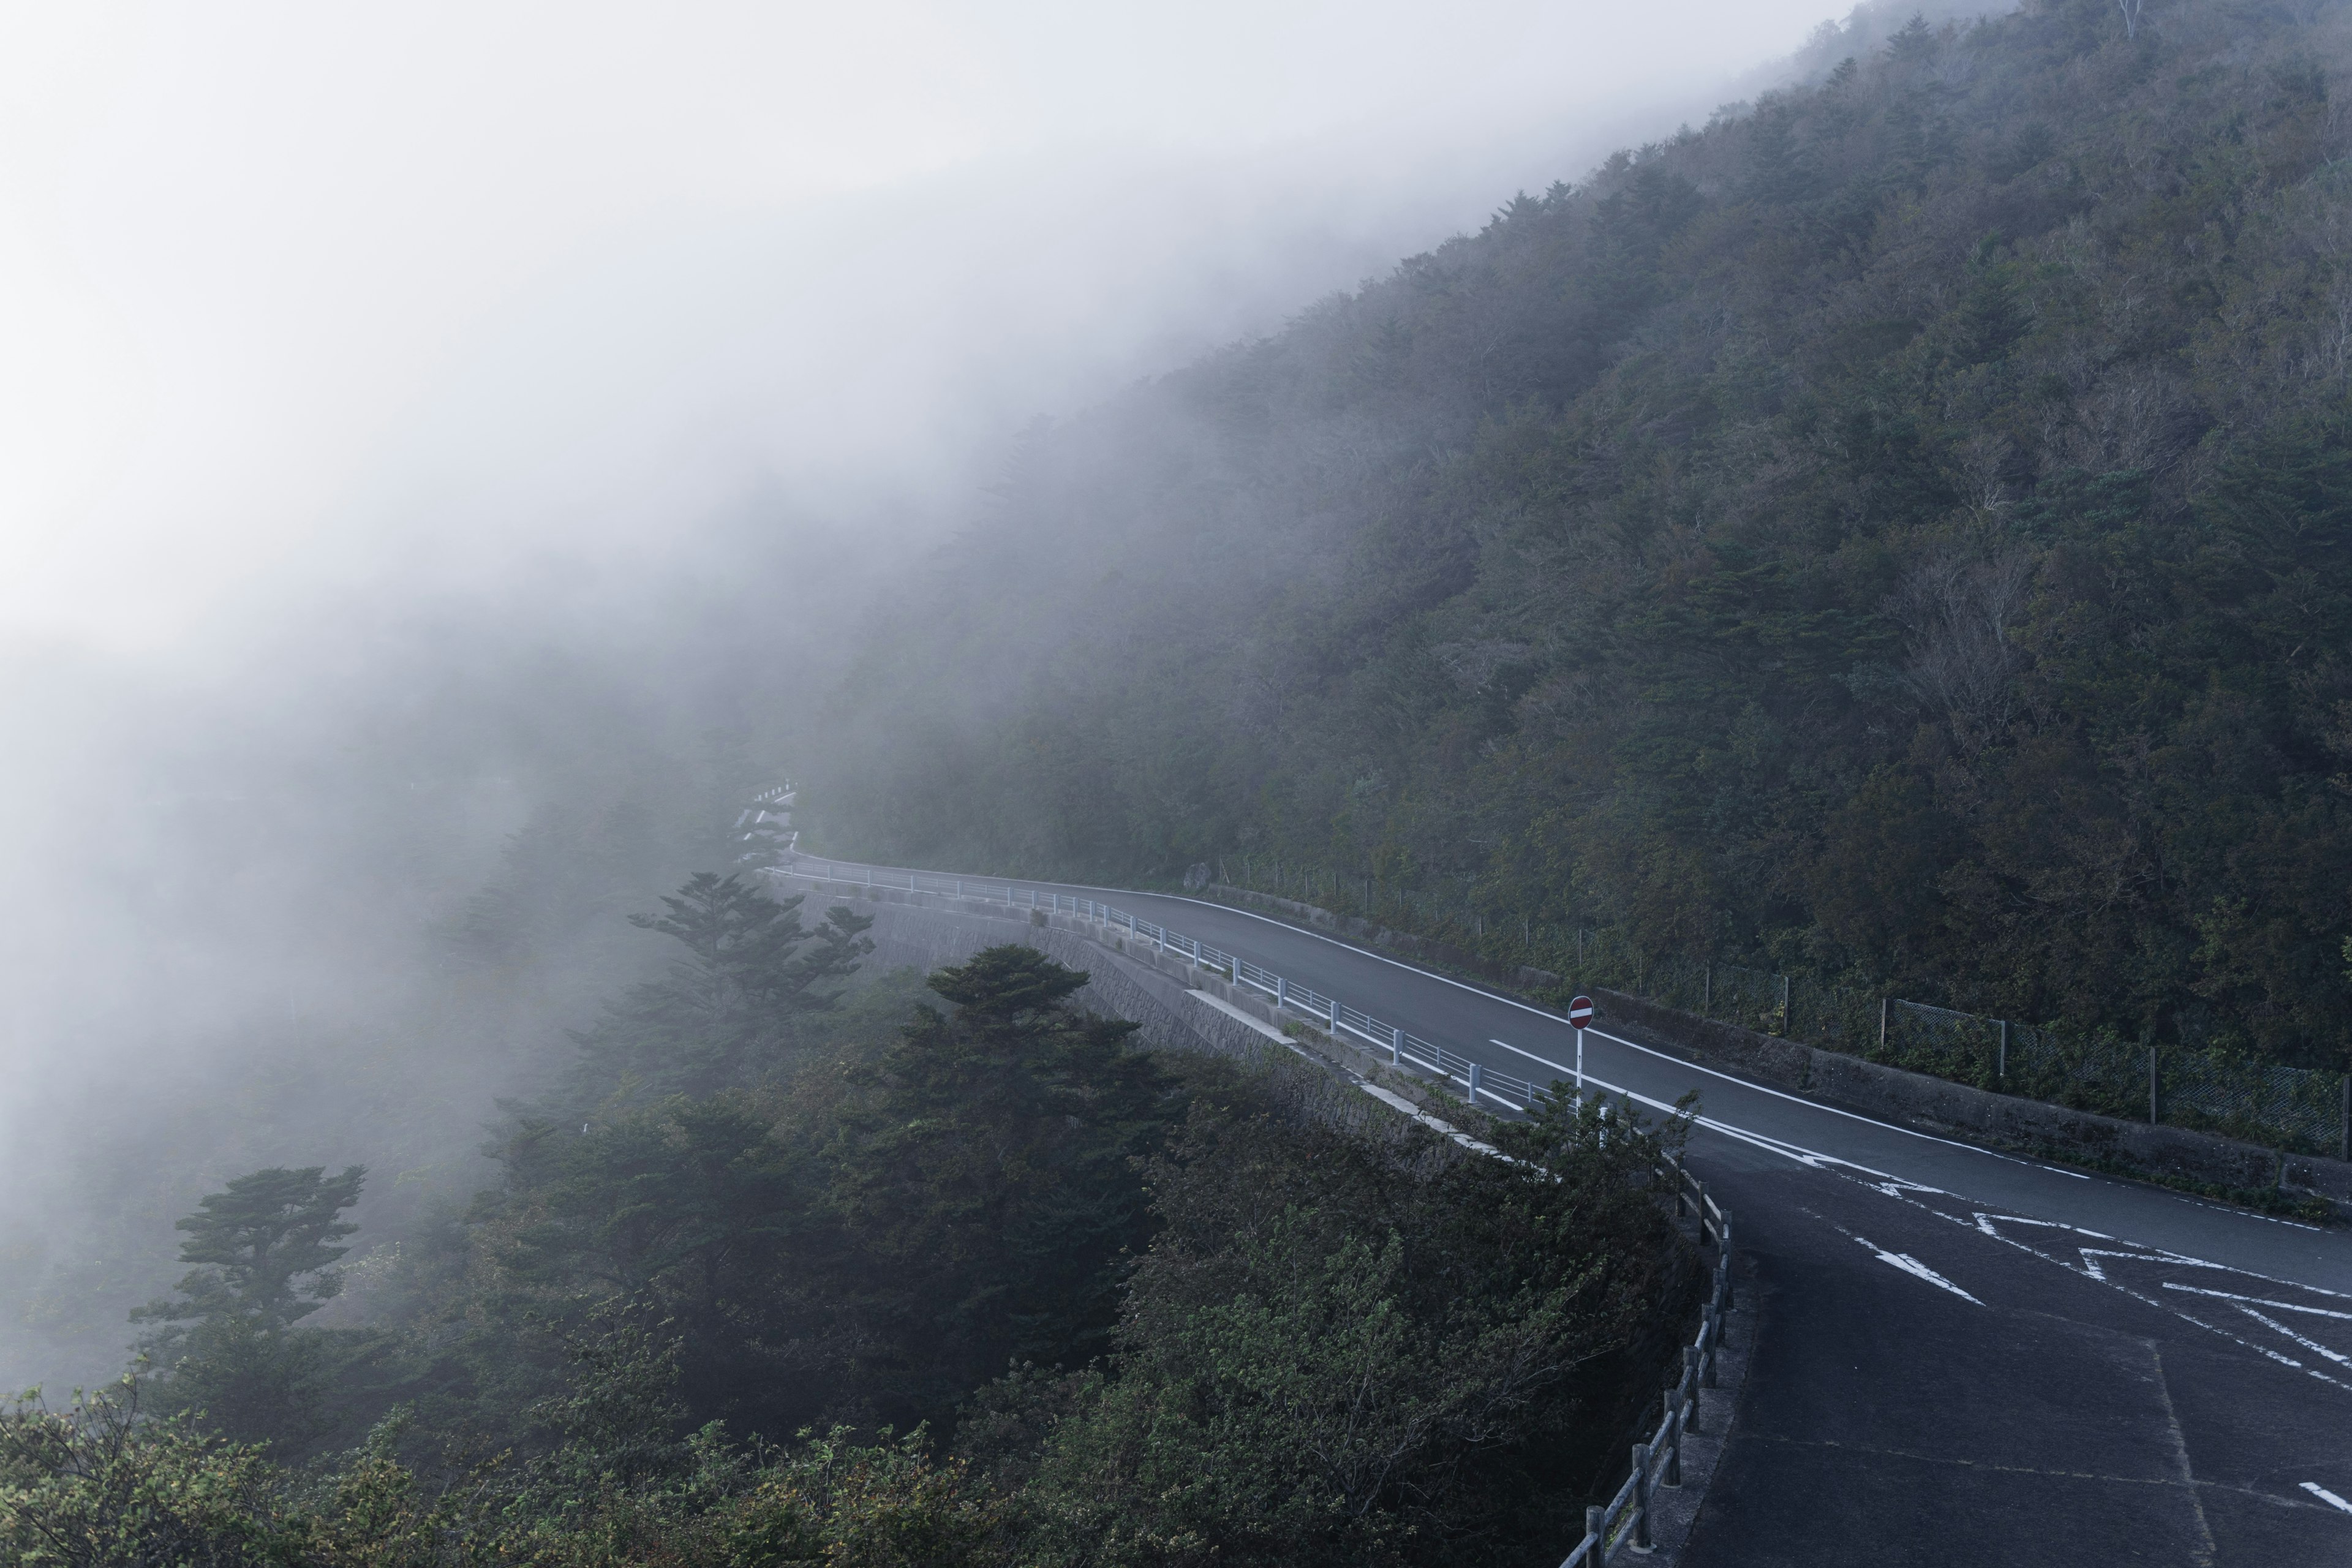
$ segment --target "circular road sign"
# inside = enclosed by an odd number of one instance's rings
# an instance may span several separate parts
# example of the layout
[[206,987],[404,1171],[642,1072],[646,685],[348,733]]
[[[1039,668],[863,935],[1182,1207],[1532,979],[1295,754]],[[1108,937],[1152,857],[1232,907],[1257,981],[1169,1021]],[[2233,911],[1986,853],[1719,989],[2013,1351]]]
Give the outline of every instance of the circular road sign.
[[1570,1003],[1567,1014],[1568,1019],[1575,1027],[1581,1029],[1587,1026],[1593,1015],[1593,1004],[1588,996],[1577,995]]

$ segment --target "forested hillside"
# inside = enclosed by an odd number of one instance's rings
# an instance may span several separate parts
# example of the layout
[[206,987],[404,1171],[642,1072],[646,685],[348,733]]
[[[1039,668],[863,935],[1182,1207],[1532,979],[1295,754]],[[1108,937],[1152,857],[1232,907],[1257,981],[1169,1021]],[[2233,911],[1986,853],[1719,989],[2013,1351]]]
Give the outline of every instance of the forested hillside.
[[1616,928],[1652,952],[1748,959],[1944,1003],[2322,1065],[2347,1059],[2345,939],[2352,925],[2352,173],[2345,5],[2033,0],[2017,14],[1972,25],[1903,26],[1798,85],[1613,158],[1288,325],[1024,438],[991,509],[873,628],[810,792],[829,846],[909,861],[1137,879],[1203,861],[1443,905],[1541,955],[1578,926]]

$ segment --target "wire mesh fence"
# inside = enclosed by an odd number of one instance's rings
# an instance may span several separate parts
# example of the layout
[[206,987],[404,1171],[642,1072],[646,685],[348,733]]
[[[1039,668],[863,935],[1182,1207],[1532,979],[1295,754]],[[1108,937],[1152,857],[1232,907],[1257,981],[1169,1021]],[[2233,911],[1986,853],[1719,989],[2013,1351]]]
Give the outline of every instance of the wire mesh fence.
[[2343,1155],[2352,1132],[2352,1106],[2347,1106],[2346,1075],[2235,1058],[2221,1053],[2080,1035],[1891,998],[1884,1004],[1885,1030],[1872,1058],[1995,1090],[2114,1116],[2213,1131],[2290,1152]]

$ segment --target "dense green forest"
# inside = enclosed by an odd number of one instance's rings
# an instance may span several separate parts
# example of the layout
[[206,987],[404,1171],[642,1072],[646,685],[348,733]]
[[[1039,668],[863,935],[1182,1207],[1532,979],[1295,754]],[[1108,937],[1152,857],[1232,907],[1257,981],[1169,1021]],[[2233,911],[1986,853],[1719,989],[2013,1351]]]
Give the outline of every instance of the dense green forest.
[[1285,1066],[1134,1048],[1133,1027],[1073,1005],[1087,978],[1026,946],[996,947],[929,976],[863,973],[870,920],[838,907],[816,921],[731,877],[697,873],[637,925],[670,940],[673,966],[615,993],[539,1097],[507,1104],[489,1149],[499,1180],[473,1198],[376,1231],[348,1263],[365,1169],[267,1168],[232,1179],[179,1223],[185,1278],[132,1318],[144,1331],[134,1373],[110,1391],[0,1412],[0,1558],[26,1564],[415,1565],[530,1563],[1474,1563],[1544,1559],[1604,1490],[1696,1310],[1700,1270],[1648,1173],[1685,1127],[1643,1131],[1627,1106],[1565,1108],[1488,1133],[1514,1160],[1475,1154],[1284,1055]]
[[1984,22],[1825,32],[1812,79],[1614,158],[1288,324],[1022,439],[995,502],[877,629],[838,697],[810,797],[827,847],[903,862],[1118,879],[1173,876],[1191,864],[1374,903],[1558,968],[1577,928],[1612,930],[1652,954],[1737,960],[1985,1012],[2321,1067],[2351,1060],[2344,945],[2352,927],[2352,204],[2346,6],[2188,0],[2127,16],[2109,0],[2037,0]]

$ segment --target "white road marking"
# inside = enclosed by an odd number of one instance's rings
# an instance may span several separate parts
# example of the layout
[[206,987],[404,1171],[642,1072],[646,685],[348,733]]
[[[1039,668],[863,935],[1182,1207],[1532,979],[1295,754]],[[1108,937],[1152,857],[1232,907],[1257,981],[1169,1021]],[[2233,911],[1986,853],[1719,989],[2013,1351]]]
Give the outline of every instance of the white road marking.
[[2251,1303],[2284,1310],[2310,1314],[2342,1321],[2352,1321],[2352,1313],[2302,1304],[2284,1302],[2193,1287],[2165,1280],[2163,1289],[2243,1303]]
[[1807,1209],[1803,1211],[1831,1226],[1874,1255],[1877,1259],[1980,1307],[1984,1302],[1909,1255],[1889,1252],[1864,1237]]
[[2352,1514],[2352,1502],[2315,1482],[2301,1482],[2301,1488],[2346,1513]]
[[2352,1358],[2299,1334],[2285,1325],[2263,1314],[2252,1306],[2241,1302],[2237,1304],[2239,1310],[2306,1349],[2340,1364],[2352,1366]]
[[[2352,1392],[2352,1384],[2197,1317],[2157,1297],[2153,1297],[2101,1274],[2097,1281],[2144,1304],[2213,1333],[2242,1348],[2347,1392]],[[2085,1270],[1990,1227],[1988,1215],[1979,1213],[1974,1227],[2000,1242],[2081,1276]],[[2150,1249],[2147,1253],[2100,1252],[2100,1256],[2138,1258],[2145,1261],[2175,1262],[2223,1269],[2229,1267]],[[1914,1205],[1926,1213],[1967,1229],[1970,1222],[1905,1196],[1895,1200]],[[2076,1228],[2060,1223],[2000,1216],[2020,1223],[2071,1231]],[[2315,1290],[2319,1289],[2271,1279],[2250,1270],[2230,1269],[2267,1282]]]

